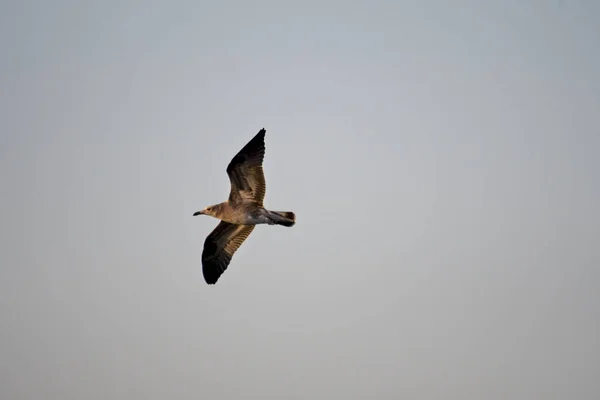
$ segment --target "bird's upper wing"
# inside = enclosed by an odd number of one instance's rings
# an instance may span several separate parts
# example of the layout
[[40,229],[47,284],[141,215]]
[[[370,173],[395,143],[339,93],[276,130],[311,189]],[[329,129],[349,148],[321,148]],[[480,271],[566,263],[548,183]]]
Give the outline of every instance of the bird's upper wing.
[[217,227],[209,234],[205,241],[202,256],[203,273],[205,280],[208,284],[215,284],[219,278],[227,268],[235,252],[241,245],[253,230],[256,225],[237,225],[221,221]]
[[227,171],[231,184],[231,188],[229,197],[229,201],[234,204],[244,201],[251,201],[262,206],[266,190],[266,186],[262,164],[265,152],[265,145],[264,141],[265,133],[264,127],[236,154],[227,167]]

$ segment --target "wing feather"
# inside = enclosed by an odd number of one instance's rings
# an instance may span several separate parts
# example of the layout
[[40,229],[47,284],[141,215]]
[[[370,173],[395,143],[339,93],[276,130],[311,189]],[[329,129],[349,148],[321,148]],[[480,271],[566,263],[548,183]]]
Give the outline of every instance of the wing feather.
[[230,203],[239,203],[245,201],[251,201],[262,206],[266,190],[266,184],[262,165],[265,152],[265,146],[264,139],[266,130],[263,128],[236,154],[227,167],[227,173],[230,179],[231,187],[229,198]]
[[237,225],[221,221],[213,231],[208,236],[205,241],[202,256],[203,273],[205,280],[208,284],[215,284],[219,278],[226,270],[234,254],[254,229],[255,225]]

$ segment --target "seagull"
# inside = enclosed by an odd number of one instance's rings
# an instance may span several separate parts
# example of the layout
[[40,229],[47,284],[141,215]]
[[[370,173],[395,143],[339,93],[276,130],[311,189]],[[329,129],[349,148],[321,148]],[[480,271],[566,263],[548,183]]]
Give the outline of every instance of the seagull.
[[295,223],[295,213],[288,211],[271,211],[264,208],[263,203],[266,187],[262,164],[265,152],[265,146],[264,139],[266,130],[262,128],[231,160],[226,169],[231,185],[229,197],[225,202],[209,206],[200,211],[195,212],[192,216],[203,215],[211,216],[221,221],[205,240],[202,255],[203,276],[207,284],[214,285],[227,268],[234,254],[251,233],[257,224],[281,225],[287,227],[292,227]]

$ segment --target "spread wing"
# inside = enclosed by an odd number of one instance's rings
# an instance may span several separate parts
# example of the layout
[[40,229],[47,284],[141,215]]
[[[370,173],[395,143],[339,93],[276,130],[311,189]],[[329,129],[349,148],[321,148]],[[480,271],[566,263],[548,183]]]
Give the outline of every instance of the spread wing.
[[251,201],[262,206],[266,190],[266,186],[262,164],[265,152],[265,145],[264,141],[265,133],[264,127],[236,154],[227,167],[227,171],[231,184],[231,188],[229,198],[229,202],[234,204],[246,201]]
[[205,280],[208,284],[215,284],[219,278],[227,268],[234,254],[241,245],[253,230],[256,225],[240,225],[232,224],[222,221],[209,235],[205,241],[202,256],[203,273]]

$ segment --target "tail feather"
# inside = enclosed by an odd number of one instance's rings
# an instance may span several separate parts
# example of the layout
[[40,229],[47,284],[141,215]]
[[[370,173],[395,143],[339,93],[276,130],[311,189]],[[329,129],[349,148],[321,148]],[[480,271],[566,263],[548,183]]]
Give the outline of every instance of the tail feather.
[[279,218],[274,218],[274,220],[276,224],[284,226],[289,227],[293,226],[295,223],[295,215],[293,212],[285,211],[286,212],[278,211],[269,211],[273,214]]

